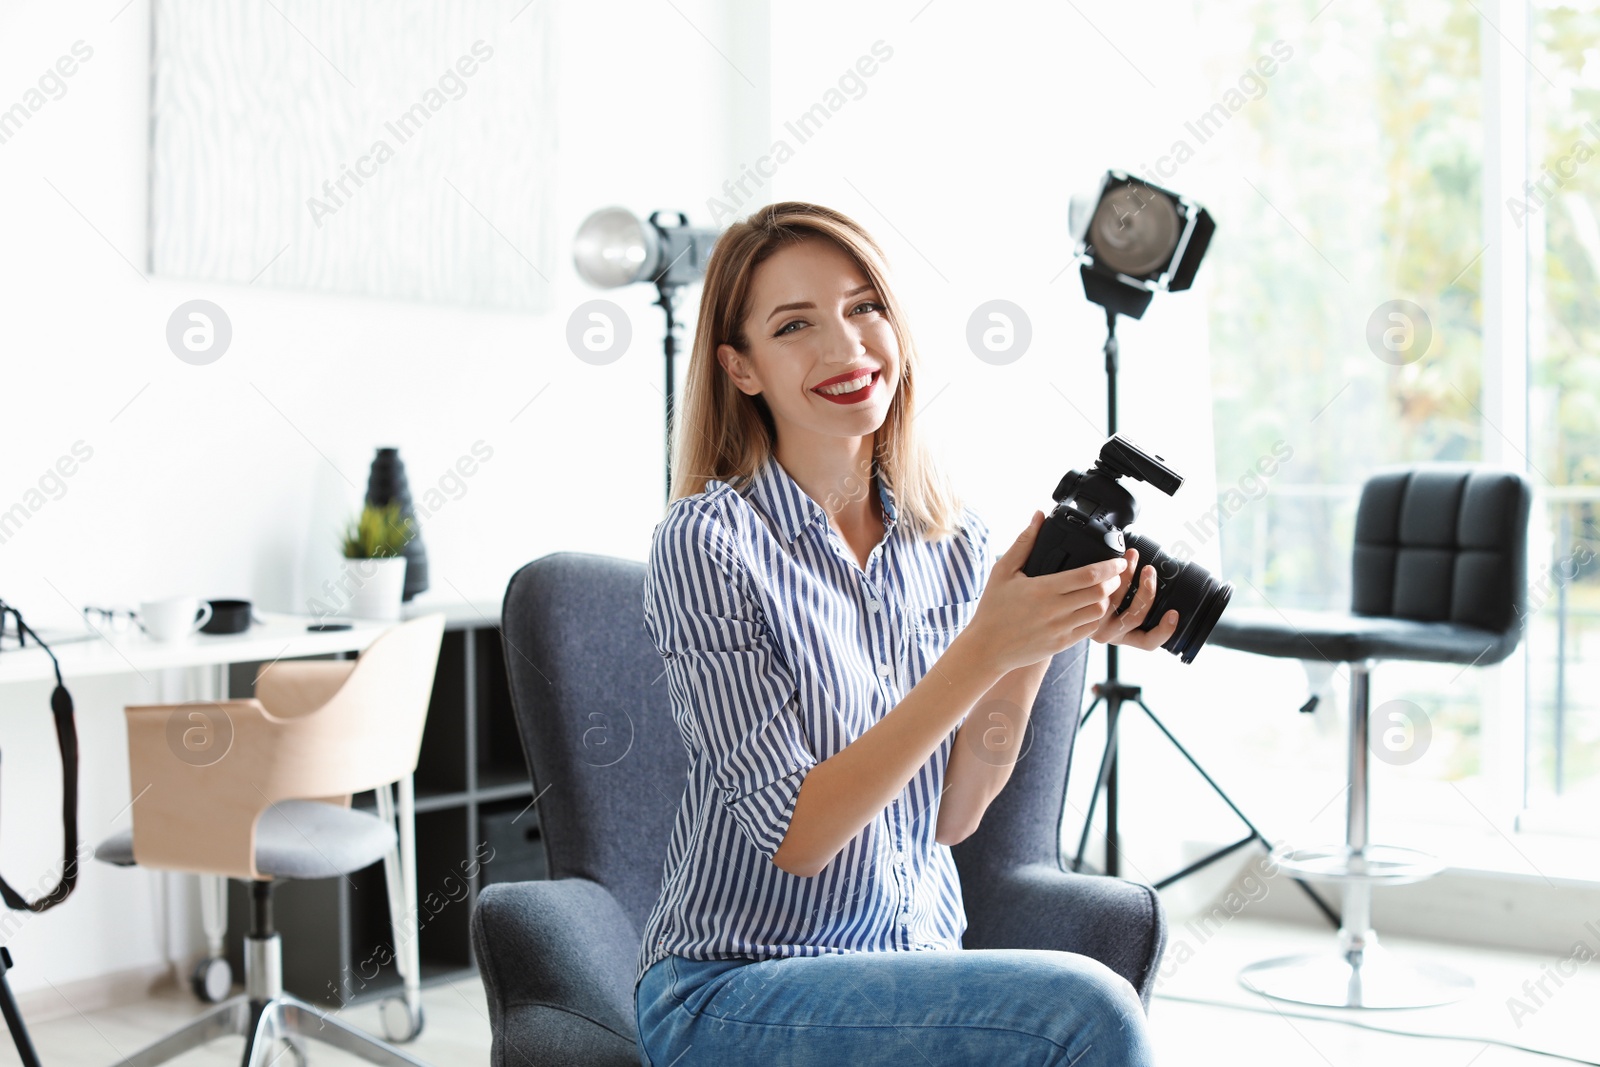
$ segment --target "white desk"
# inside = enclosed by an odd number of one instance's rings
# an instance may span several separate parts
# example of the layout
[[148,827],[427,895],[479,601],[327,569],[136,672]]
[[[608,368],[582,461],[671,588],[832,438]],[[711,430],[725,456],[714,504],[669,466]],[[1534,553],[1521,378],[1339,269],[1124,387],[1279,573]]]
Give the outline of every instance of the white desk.
[[[118,634],[101,627],[97,637],[54,641],[52,630],[45,630],[67,684],[94,677],[129,676],[145,681],[146,700],[174,704],[187,695],[206,701],[229,698],[228,665],[362,651],[396,622],[375,620],[329,619],[351,624],[350,630],[307,631],[315,617],[257,611],[251,626],[242,633],[227,635],[197,634],[182,642],[156,643],[136,627]],[[209,956],[222,956],[227,914],[226,878],[179,875],[197,894]],[[421,599],[402,605],[402,620],[433,613],[445,614],[447,628],[499,626],[500,601],[433,601]],[[0,650],[0,692],[9,684],[54,683],[54,673],[49,656],[30,640],[27,647]],[[420,967],[415,931],[406,942],[397,932],[394,943],[407,945],[409,970],[405,985],[408,1002],[414,998]],[[404,843],[398,852],[403,890],[415,902],[416,867],[412,846]],[[400,834],[403,842],[412,834],[411,780],[409,775],[400,784]],[[48,707],[42,702],[24,709],[48,720]],[[106,737],[97,738],[102,762],[109,757]],[[413,903],[392,910],[401,915],[416,913]],[[181,904],[174,913],[181,922],[188,909]],[[53,752],[37,756],[47,764],[55,759]],[[119,800],[119,818],[132,806]],[[191,893],[188,886],[171,892]]]
[[[155,672],[167,668],[192,668],[362,650],[391,624],[377,621],[353,621],[350,630],[310,632],[306,628],[313,618],[260,612],[261,621],[239,634],[221,635],[198,634],[184,641],[162,643],[152,640],[139,630],[117,634],[102,630],[104,637],[51,643],[66,682],[93,676]],[[0,684],[54,679],[50,658],[31,641],[25,649],[9,648],[0,653]]]
[[[308,632],[307,625],[320,620],[306,616],[257,611],[258,622],[242,633],[226,635],[197,634],[184,642],[158,643],[136,628],[116,635],[101,627],[102,637],[51,643],[66,681],[96,676],[153,672],[169,668],[223,667],[233,663],[268,662],[280,659],[362,651],[394,622],[349,619],[327,620],[351,623],[351,630]],[[26,648],[8,647],[0,653],[0,685],[17,682],[49,682],[55,679],[49,657],[30,640]],[[404,605],[404,619],[442,611],[449,623],[480,625],[499,618],[500,605],[475,602],[430,603],[414,601]]]

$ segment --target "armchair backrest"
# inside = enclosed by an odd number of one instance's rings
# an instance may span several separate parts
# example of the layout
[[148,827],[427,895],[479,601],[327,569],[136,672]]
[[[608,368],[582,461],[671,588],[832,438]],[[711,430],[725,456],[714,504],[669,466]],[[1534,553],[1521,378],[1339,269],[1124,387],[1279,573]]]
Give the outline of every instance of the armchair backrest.
[[673,819],[687,783],[688,760],[671,713],[661,658],[644,627],[643,592],[646,564],[588,553],[558,551],[524,565],[509,582],[502,609],[504,653],[517,725],[531,777],[552,879],[586,878],[607,888],[641,932],[658,895]]
[[1481,664],[1491,663],[1509,654],[1521,632],[1526,596],[1528,525],[1532,491],[1527,479],[1515,471],[1467,463],[1433,463],[1387,468],[1374,474],[1364,485],[1357,511],[1352,568],[1352,613],[1359,615],[1467,625],[1507,637]]

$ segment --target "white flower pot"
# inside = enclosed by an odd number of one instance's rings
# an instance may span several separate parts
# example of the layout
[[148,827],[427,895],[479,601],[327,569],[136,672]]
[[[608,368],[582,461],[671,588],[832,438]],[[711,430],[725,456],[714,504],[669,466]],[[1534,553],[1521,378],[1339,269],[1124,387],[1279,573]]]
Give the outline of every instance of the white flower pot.
[[344,564],[344,580],[339,585],[349,592],[344,614],[354,618],[398,621],[401,617],[402,601],[407,562],[404,556],[378,559],[345,559]]

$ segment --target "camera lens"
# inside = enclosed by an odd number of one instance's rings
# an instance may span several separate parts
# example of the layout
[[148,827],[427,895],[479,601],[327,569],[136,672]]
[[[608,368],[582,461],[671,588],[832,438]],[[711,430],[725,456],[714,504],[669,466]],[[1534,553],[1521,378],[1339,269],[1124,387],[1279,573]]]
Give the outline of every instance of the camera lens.
[[1231,599],[1232,585],[1218,580],[1195,562],[1184,563],[1166,553],[1151,539],[1129,533],[1125,538],[1127,546],[1138,550],[1139,570],[1135,581],[1130,581],[1127,592],[1118,610],[1119,614],[1131,604],[1147,567],[1155,567],[1157,586],[1155,600],[1138,629],[1147,632],[1154,629],[1168,610],[1176,610],[1179,615],[1178,628],[1162,647],[1179,656],[1185,664],[1192,662]]

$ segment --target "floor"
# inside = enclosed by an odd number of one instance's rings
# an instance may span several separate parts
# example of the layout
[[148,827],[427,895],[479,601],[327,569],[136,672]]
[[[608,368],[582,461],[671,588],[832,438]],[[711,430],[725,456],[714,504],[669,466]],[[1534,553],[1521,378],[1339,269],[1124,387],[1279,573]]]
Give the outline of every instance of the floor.
[[[1350,1013],[1325,1012],[1262,999],[1240,988],[1234,977],[1240,966],[1262,958],[1331,946],[1331,932],[1240,917],[1208,933],[1177,918],[1172,924],[1170,950],[1149,1019],[1161,1064],[1271,1064],[1275,1067],[1381,1067],[1388,1064],[1487,1067],[1559,1063],[1564,1061],[1490,1044],[1497,1039],[1578,1058],[1578,1062],[1600,1061],[1600,1030],[1593,1021],[1600,1004],[1600,959],[1583,962],[1437,944],[1416,945],[1393,939],[1385,943],[1397,952],[1408,950],[1471,972],[1478,982],[1471,999],[1444,1009]],[[44,1067],[105,1067],[201,1010],[192,997],[172,990],[136,1004],[39,1022],[30,1027]],[[432,986],[425,991],[426,1031],[408,1048],[413,1055],[442,1067],[487,1063],[490,1033],[482,986],[475,980]],[[174,1063],[193,1065],[237,1063],[241,1040],[223,1039]],[[1549,979],[1537,1005],[1522,986],[1538,980],[1560,961],[1566,974],[1559,988]],[[341,1017],[370,1030],[378,1029],[377,1007],[369,1004],[346,1009]],[[1302,1015],[1344,1018],[1369,1026],[1440,1035],[1444,1038],[1398,1036]],[[312,1060],[320,1067],[358,1062],[330,1049],[312,1044]],[[0,1051],[0,1065],[18,1063],[8,1046]],[[1513,1018],[1511,996],[1532,1009]],[[1197,1004],[1181,998],[1196,998],[1218,1003]]]
[[[1237,918],[1211,931],[1170,915],[1169,943],[1150,1016],[1161,1064],[1267,1062],[1277,1067],[1371,1067],[1424,1064],[1433,1067],[1502,1067],[1600,1062],[1600,958],[1579,961],[1600,951],[1600,938],[1585,929],[1573,932],[1588,947],[1576,957],[1544,956],[1384,937],[1382,941],[1394,954],[1453,967],[1475,978],[1474,994],[1455,1005],[1425,1009],[1354,1012],[1306,1007],[1262,997],[1241,987],[1235,976],[1245,965],[1277,956],[1331,949],[1335,942],[1330,929]],[[1407,1037],[1357,1028],[1347,1023],[1435,1036]],[[1501,1047],[1494,1041],[1527,1046],[1559,1058]],[[1178,997],[1225,1003],[1234,1007],[1193,1004]],[[1523,987],[1543,979],[1547,995]],[[1600,904],[1597,900],[1595,925],[1600,926]],[[1513,1012],[1512,997],[1523,1007]],[[1217,1050],[1201,1056],[1196,1049]]]

